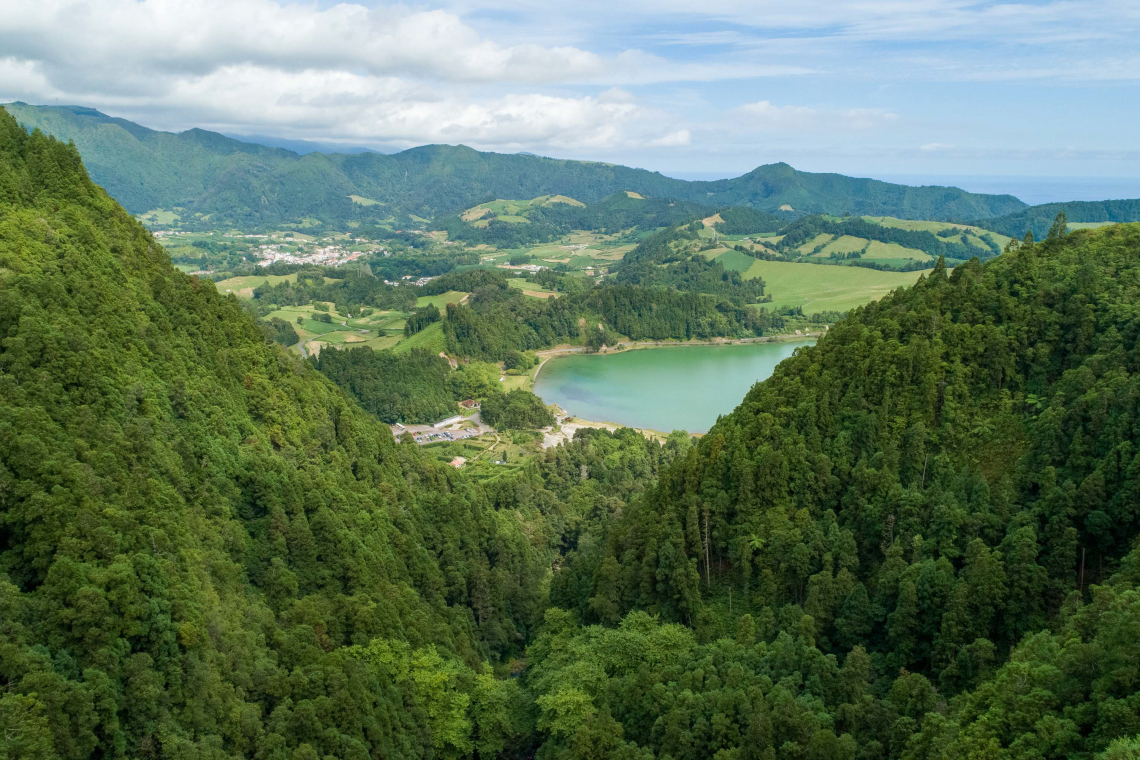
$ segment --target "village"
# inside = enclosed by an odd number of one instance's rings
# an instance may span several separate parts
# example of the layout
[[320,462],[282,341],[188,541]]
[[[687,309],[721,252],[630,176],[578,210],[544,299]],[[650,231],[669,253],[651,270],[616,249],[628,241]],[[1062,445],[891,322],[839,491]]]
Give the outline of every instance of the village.
[[[382,248],[365,251],[353,251],[342,246],[334,244],[323,246],[318,245],[306,251],[301,245],[269,243],[259,245],[257,253],[259,266],[265,267],[275,263],[294,264],[310,264],[330,266],[338,266],[370,256],[383,253]],[[293,251],[287,250],[287,248],[297,248]]]

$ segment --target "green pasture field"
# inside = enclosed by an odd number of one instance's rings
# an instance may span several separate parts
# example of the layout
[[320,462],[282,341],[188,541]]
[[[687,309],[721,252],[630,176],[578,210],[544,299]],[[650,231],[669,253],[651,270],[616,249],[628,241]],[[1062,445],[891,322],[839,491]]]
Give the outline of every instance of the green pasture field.
[[913,284],[923,272],[890,272],[858,267],[757,260],[744,274],[745,278],[762,277],[766,284],[766,292],[772,294],[773,302],[762,306],[770,307],[799,306],[808,314],[829,310],[846,311],[878,299],[896,288]]
[[267,283],[271,287],[283,282],[295,283],[297,277],[296,273],[285,275],[251,275],[234,277],[216,282],[215,286],[219,293],[231,293],[243,298],[252,298],[254,289]]
[[430,325],[419,332],[407,338],[402,339],[392,346],[393,350],[400,353],[416,348],[424,348],[436,353],[446,351],[446,346],[442,322],[437,322]]
[[422,296],[417,299],[417,307],[420,308],[433,304],[439,309],[443,311],[448,303],[458,303],[469,294],[465,292],[457,291],[447,291],[445,293],[433,296]]
[[742,272],[746,272],[758,259],[736,250],[732,249],[724,249],[720,252],[712,251],[708,251],[704,252],[706,256],[717,254],[711,258],[720,263],[728,270]]

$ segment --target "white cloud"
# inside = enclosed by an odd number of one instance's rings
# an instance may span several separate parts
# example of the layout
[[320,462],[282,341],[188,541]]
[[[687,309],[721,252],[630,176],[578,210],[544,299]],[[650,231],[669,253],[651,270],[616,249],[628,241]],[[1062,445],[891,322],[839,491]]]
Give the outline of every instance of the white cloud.
[[919,150],[926,152],[939,152],[951,150],[955,147],[951,144],[932,142],[921,146]]
[[[480,98],[452,88],[433,90],[399,77],[376,77],[340,71],[310,70],[289,73],[246,64],[225,67],[202,76],[177,78],[170,83],[168,91],[156,96],[116,95],[84,101],[127,118],[138,118],[157,128],[175,128],[184,123],[236,134],[267,132],[284,137],[310,137],[316,135],[328,140],[404,147],[426,143],[462,143],[484,149],[565,149],[574,151],[611,150],[663,140],[676,145],[681,133],[670,127],[670,117],[639,104],[630,93],[613,87],[596,96],[571,97],[529,93]],[[10,70],[24,71],[26,67],[7,65],[0,59],[0,77]],[[145,114],[162,114],[158,122]]]
[[525,39],[506,45],[487,38],[456,14],[442,10],[413,10],[404,6],[340,3],[326,8],[266,0],[7,0],[0,4],[0,49],[13,58],[42,62],[44,76],[58,88],[121,92],[154,92],[162,87],[167,77],[204,75],[222,68],[247,64],[292,72],[319,69],[351,71],[376,76],[401,76],[439,82],[505,83],[641,83],[793,75],[810,71],[809,67],[781,62],[675,62],[632,48],[605,56],[569,44],[539,45]]
[[8,0],[0,5],[0,46],[11,56],[49,62],[50,76],[81,81],[111,70],[130,82],[133,67],[144,64],[143,74],[204,74],[224,66],[251,64],[292,71],[320,68],[339,68],[386,76],[414,72],[418,76],[457,81],[540,81],[585,79],[603,73],[606,64],[599,55],[570,46],[544,47],[531,44],[501,45],[482,37],[456,15],[442,11],[412,11],[400,8],[340,4],[321,10],[314,6],[285,4],[272,0],[92,0],[83,4],[68,0]]
[[897,115],[884,109],[859,108],[833,109],[793,105],[777,105],[765,100],[742,105],[739,109],[748,117],[747,126],[755,130],[774,131],[794,131],[827,129],[831,131],[842,131],[848,129],[869,129],[889,124],[897,120]]
[[[1036,46],[1046,42],[1092,40],[1129,40],[1140,23],[1140,7],[1132,0],[797,0],[706,0],[696,7],[690,0],[579,0],[570,7],[571,21],[585,28],[592,23],[611,26],[647,18],[700,20],[702,29],[694,31],[680,27],[665,33],[649,32],[650,36],[678,44],[756,44],[757,36],[773,38],[792,32],[801,37],[812,33],[829,38],[899,41],[994,40],[1006,45]],[[494,6],[519,13],[548,7],[544,0],[482,0],[480,7]],[[719,22],[739,29],[709,31],[708,26]]]
[[677,147],[686,146],[691,143],[691,132],[687,129],[681,129],[650,141],[645,144],[649,147]]
[[[440,0],[404,5],[372,0],[0,0],[0,99],[88,105],[157,128],[177,130],[195,125],[238,134],[265,134],[387,147],[436,142],[463,142],[486,149],[522,149],[637,164],[650,156],[700,166],[716,154],[753,165],[807,154],[823,161],[846,155],[877,169],[886,155],[946,162],[961,151],[948,143],[1006,149],[1029,143],[1058,146],[1086,140],[1117,151],[1131,148],[1136,110],[1123,88],[1140,79],[1135,40],[1140,33],[1140,3],[1130,0],[709,0],[696,7],[688,0],[583,0],[561,5],[539,0]],[[987,114],[1036,107],[1045,87],[1057,87],[1057,102],[1080,102],[1080,108],[1060,109],[1049,121],[992,120]],[[1106,95],[1099,99],[1075,84],[1095,83]],[[933,135],[948,144],[942,149],[919,148]],[[949,81],[974,82],[969,89],[938,88]]]

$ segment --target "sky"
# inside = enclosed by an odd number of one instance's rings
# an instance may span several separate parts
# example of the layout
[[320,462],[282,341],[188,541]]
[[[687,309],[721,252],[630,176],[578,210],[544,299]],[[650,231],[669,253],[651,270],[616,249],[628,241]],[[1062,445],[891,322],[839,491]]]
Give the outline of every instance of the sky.
[[704,0],[700,3],[677,0],[442,0],[431,4],[343,3],[273,0],[4,0],[0,5],[0,101],[85,105],[159,129],[205,128],[238,135],[259,134],[392,151],[427,143],[465,144],[479,149],[623,163],[686,178],[736,176],[762,164],[785,161],[799,169],[921,181],[925,178],[1033,178],[1041,186],[1074,178],[1107,178],[1140,196],[1140,5],[1137,0],[1061,0],[985,2],[966,0]]

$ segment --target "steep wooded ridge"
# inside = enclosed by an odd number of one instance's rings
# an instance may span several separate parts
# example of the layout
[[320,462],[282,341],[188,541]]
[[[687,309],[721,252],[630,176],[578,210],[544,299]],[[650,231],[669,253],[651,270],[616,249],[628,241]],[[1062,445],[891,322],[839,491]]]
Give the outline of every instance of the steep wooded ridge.
[[[608,626],[632,611],[619,632],[576,632],[554,619],[544,639],[539,701],[585,701],[629,742],[674,757],[708,757],[741,742],[739,757],[784,757],[787,740],[807,747],[806,757],[1017,758],[1091,758],[1114,740],[1140,734],[1140,664],[1135,655],[1140,626],[1140,507],[1140,225],[1125,225],[1065,235],[1060,222],[1044,242],[1017,248],[985,264],[970,261],[948,275],[941,265],[915,286],[851,313],[814,346],[786,361],[661,478],[659,485],[609,526],[606,539],[576,553],[555,579],[552,602]],[[648,665],[618,654],[640,648],[654,653]],[[663,627],[638,609],[686,627]]]
[[3,757],[435,757],[501,749],[502,712],[518,687],[485,674],[481,662],[520,653],[541,616],[550,559],[525,535],[535,515],[497,513],[485,495],[410,446],[396,446],[388,429],[357,407],[314,369],[267,343],[251,317],[210,283],[178,273],[147,231],[87,178],[76,150],[38,133],[29,135],[7,114],[0,114],[0,637],[0,740]]
[[932,275],[843,319],[815,347],[798,352],[695,445],[682,433],[659,445],[632,431],[586,432],[512,473],[477,482],[402,444],[312,367],[272,345],[235,298],[176,270],[151,236],[87,176],[76,150],[0,118],[0,758],[499,758],[673,760],[965,760],[969,758],[1124,760],[1140,753],[1140,551],[1135,547],[1140,519],[1140,225],[1068,234],[1058,224],[1045,241]]
[[[480,152],[463,146],[429,145],[386,156],[379,153],[299,155],[286,150],[249,144],[196,128],[177,134],[153,130],[79,106],[32,106],[16,103],[4,105],[21,124],[75,143],[94,180],[134,214],[160,208],[184,207],[187,213],[209,215],[212,224],[257,225],[309,217],[330,221],[382,218],[401,212],[430,216],[459,211],[492,198],[526,199],[559,193],[589,204],[621,190],[715,206],[750,206],[766,212],[787,205],[802,213],[889,215],[912,219],[978,219],[1021,211],[1026,204],[1009,195],[980,195],[949,187],[913,187],[839,175],[802,173],[785,164],[764,165],[741,177],[709,182],[686,182],[643,170],[610,164]],[[366,207],[352,203],[351,194],[383,203]]]

